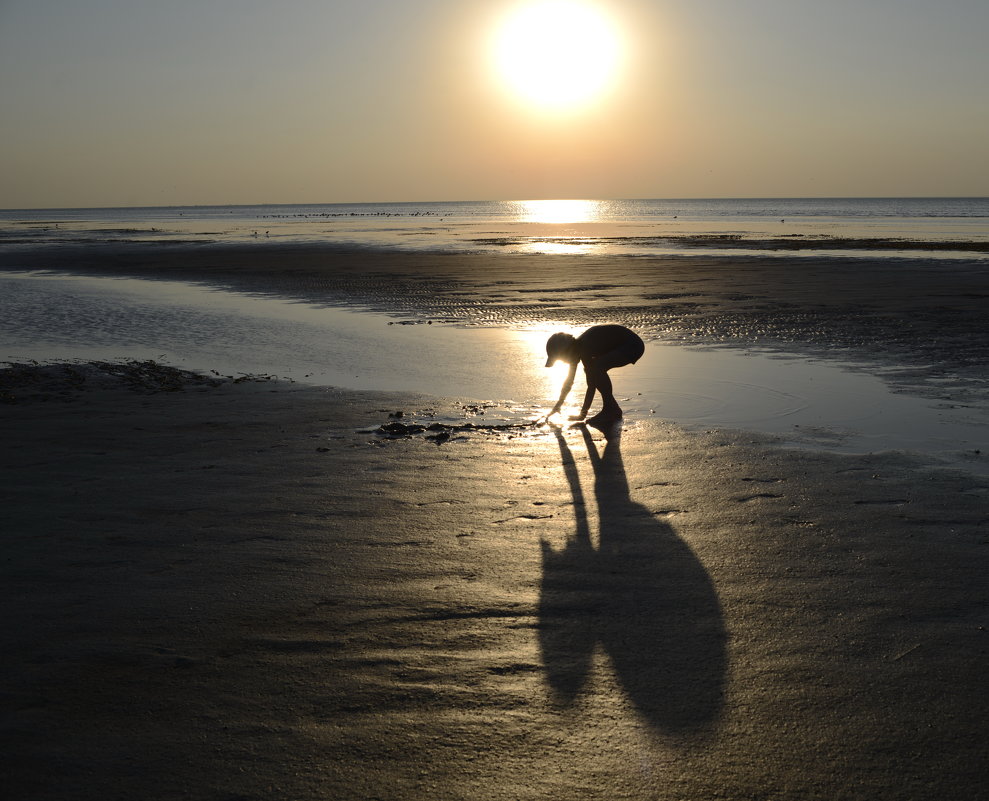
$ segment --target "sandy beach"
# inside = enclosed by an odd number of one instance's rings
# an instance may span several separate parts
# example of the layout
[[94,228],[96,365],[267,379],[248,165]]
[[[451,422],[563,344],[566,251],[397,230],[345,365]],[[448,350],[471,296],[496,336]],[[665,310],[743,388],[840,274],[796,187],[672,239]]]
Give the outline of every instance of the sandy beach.
[[[657,417],[626,419],[623,430],[489,425],[469,399],[336,390],[278,381],[197,377],[162,366],[71,366],[0,370],[5,559],[0,562],[2,604],[4,797],[20,799],[616,799],[976,799],[985,797],[986,529],[989,481],[913,453],[834,454],[781,447],[779,440],[742,431],[686,431]],[[0,268],[192,280],[315,303],[387,310],[423,320],[510,326],[533,318],[576,325],[618,321],[663,341],[754,346],[884,366],[898,389],[984,409],[989,334],[984,323],[989,278],[979,264],[845,259],[745,260],[402,254],[272,246],[175,248],[110,246],[4,251]],[[429,428],[441,416],[460,425]]]

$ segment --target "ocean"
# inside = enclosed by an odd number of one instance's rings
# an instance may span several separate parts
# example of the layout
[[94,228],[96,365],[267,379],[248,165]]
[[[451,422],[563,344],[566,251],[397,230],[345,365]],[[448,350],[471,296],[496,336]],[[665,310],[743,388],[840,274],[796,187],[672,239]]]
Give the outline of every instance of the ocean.
[[0,210],[0,243],[12,246],[98,242],[233,243],[265,240],[283,243],[320,243],[341,248],[455,252],[489,252],[591,255],[816,255],[989,260],[989,198],[793,198],[761,199],[542,200],[106,208],[81,209]]

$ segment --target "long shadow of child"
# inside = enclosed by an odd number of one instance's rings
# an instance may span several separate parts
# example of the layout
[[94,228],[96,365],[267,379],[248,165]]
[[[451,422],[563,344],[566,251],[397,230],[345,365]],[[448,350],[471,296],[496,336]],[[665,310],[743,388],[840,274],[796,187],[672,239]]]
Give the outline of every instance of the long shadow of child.
[[549,684],[558,703],[573,704],[587,679],[594,649],[598,642],[610,657],[621,685],[644,717],[658,730],[669,735],[699,735],[713,728],[721,713],[727,668],[726,633],[717,594],[705,568],[673,528],[631,499],[621,452],[619,427],[611,431],[601,455],[587,428],[582,431],[594,473],[594,491],[599,513],[599,544],[594,547],[576,463],[561,431],[556,433],[576,515],[576,530],[560,552],[543,542],[543,573],[539,611],[539,638]]

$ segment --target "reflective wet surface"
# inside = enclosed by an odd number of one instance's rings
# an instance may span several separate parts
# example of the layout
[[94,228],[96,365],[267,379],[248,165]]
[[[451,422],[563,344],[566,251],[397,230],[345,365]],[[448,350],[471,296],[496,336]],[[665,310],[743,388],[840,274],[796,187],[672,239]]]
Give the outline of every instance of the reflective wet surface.
[[[543,368],[543,343],[554,327],[536,322],[512,328],[448,325],[345,308],[319,306],[217,290],[178,282],[24,274],[0,276],[0,358],[10,361],[73,359],[155,359],[175,366],[226,375],[264,373],[310,384],[354,389],[408,391],[486,401],[488,420],[514,421],[536,417],[555,401],[565,370]],[[689,428],[733,428],[779,435],[796,444],[855,452],[903,449],[967,459],[989,439],[986,415],[979,409],[892,392],[880,372],[796,356],[737,349],[685,347],[652,341],[640,363],[612,372],[617,395],[630,422],[652,415]],[[578,405],[584,392],[579,376],[569,401]]]

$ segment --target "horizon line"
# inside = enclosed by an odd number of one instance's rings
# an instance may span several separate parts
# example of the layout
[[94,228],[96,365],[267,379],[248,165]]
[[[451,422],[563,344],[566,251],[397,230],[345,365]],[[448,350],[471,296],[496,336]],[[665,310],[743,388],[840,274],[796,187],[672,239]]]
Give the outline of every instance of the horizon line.
[[268,202],[233,203],[202,203],[157,205],[139,204],[83,206],[65,206],[1,207],[0,212],[67,211],[137,209],[182,209],[320,206],[403,205],[428,205],[486,203],[511,203],[541,201],[647,202],[652,201],[723,201],[740,200],[751,201],[836,200],[972,200],[989,199],[989,195],[814,195],[798,196],[770,195],[724,196],[633,197],[596,198],[592,197],[561,197],[435,200],[334,201]]

